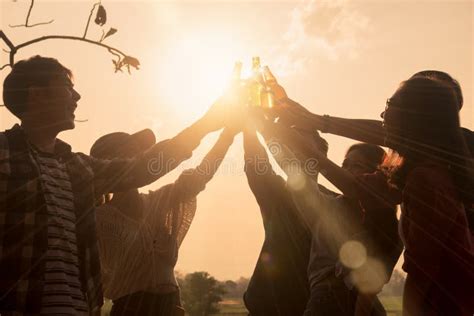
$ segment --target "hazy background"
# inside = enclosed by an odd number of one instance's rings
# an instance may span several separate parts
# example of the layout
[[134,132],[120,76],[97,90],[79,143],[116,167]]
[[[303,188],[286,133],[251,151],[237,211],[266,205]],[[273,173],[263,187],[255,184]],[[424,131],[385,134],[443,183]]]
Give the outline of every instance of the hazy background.
[[[474,129],[473,90],[473,2],[469,1],[245,1],[102,1],[109,17],[104,29],[117,28],[118,33],[103,41],[137,58],[142,62],[140,71],[114,74],[111,55],[104,49],[80,42],[57,40],[43,42],[18,51],[17,60],[39,54],[57,58],[74,72],[76,89],[83,95],[75,115],[79,119],[88,119],[87,123],[78,123],[75,130],[60,134],[62,139],[71,143],[76,151],[88,152],[94,140],[106,133],[117,131],[135,132],[144,128],[152,128],[160,140],[171,137],[197,119],[218,96],[231,71],[235,60],[241,60],[248,70],[253,55],[260,56],[263,64],[268,64],[290,96],[316,113],[347,117],[377,118],[400,81],[423,69],[437,69],[449,72],[461,82],[466,102],[461,113],[463,126]],[[251,275],[263,240],[263,230],[258,207],[243,174],[242,143],[239,135],[230,151],[222,169],[199,196],[197,214],[181,249],[177,269],[185,273],[204,269],[219,279],[232,279]],[[9,28],[9,24],[23,24],[30,1],[0,0],[0,27],[16,45],[45,34],[82,36],[93,1],[37,1],[29,23],[55,19],[53,24],[31,28]],[[191,160],[170,174],[143,190],[154,189],[175,180],[182,169],[197,164],[217,137],[216,133],[206,138]],[[329,156],[337,162],[342,162],[344,151],[353,142],[339,137],[324,135],[330,145]],[[0,108],[0,130],[10,128],[17,120],[4,108]],[[101,28],[92,23],[87,38],[100,39]],[[1,65],[8,62],[8,54],[0,51]],[[0,72],[1,82],[9,72],[8,68]]]

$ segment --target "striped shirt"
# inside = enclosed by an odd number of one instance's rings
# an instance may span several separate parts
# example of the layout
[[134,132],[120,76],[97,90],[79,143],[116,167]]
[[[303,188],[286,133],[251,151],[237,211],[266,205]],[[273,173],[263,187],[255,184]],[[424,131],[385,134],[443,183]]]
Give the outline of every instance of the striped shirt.
[[79,269],[78,250],[76,242],[76,218],[74,210],[73,195],[70,179],[65,165],[53,155],[32,150],[40,171],[40,185],[42,186],[46,203],[47,219],[47,248],[45,260],[44,281],[41,314],[56,315],[88,315],[88,309],[79,277]]

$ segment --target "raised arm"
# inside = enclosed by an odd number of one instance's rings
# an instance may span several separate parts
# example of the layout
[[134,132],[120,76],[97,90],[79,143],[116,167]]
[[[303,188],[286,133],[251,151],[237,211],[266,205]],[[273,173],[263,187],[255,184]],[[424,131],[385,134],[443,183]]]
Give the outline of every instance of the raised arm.
[[291,125],[294,125],[306,130],[319,130],[324,133],[328,133],[353,139],[359,141],[384,146],[384,132],[381,121],[364,119],[351,119],[328,116],[329,115],[320,115],[310,112],[300,104],[288,98],[281,101],[279,105],[275,109],[275,113]]
[[245,168],[248,184],[260,208],[264,226],[266,226],[274,210],[283,205],[286,205],[291,198],[286,187],[286,181],[280,176],[275,173],[270,163],[269,158],[265,149],[258,139],[255,129],[245,129],[244,134]]
[[175,183],[174,188],[175,193],[178,194],[178,200],[185,200],[194,197],[204,190],[206,185],[213,177],[223,161],[228,150],[232,144],[237,131],[227,128],[225,128],[214,145],[196,168],[186,170],[183,172]]
[[210,132],[220,129],[229,115],[229,105],[222,101],[217,101],[203,117],[171,139],[159,142],[146,151],[131,159],[119,159],[105,160],[97,159],[81,154],[82,163],[90,167],[91,172],[95,182],[95,190],[98,195],[111,192],[118,192],[140,187],[151,183],[169,172],[175,168],[183,161],[191,157],[193,151],[199,144],[202,138]]
[[255,181],[263,181],[264,177],[266,181],[268,177],[276,176],[269,161],[267,153],[265,149],[258,139],[256,131],[252,129],[245,129],[243,135],[244,154],[245,166],[245,171],[248,178],[259,178]]
[[342,193],[348,197],[357,197],[357,182],[355,177],[349,172],[343,169],[329,159],[314,146],[311,145],[313,141],[303,136],[296,130],[279,123],[274,123],[267,120],[263,120],[263,128],[262,132],[266,139],[276,138],[291,149],[301,163],[302,171],[306,172],[308,176],[313,177],[317,181],[317,173],[312,170],[308,170],[309,168],[314,169],[316,166],[324,176],[339,189]]

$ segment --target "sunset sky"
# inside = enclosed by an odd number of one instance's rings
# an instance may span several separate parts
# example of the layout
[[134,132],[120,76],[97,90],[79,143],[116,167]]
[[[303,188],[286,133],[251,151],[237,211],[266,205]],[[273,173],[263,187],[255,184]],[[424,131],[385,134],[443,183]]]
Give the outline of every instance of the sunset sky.
[[[76,114],[77,119],[88,119],[86,123],[77,123],[75,130],[65,132],[59,137],[71,144],[75,151],[88,152],[95,139],[107,133],[118,131],[132,132],[151,127],[159,140],[171,137],[200,117],[219,95],[232,70],[234,61],[241,60],[248,72],[252,56],[260,56],[263,64],[268,65],[291,97],[316,113],[358,118],[379,118],[387,100],[402,80],[423,69],[436,69],[446,71],[458,79],[463,89],[465,101],[461,116],[463,126],[474,129],[474,110],[473,106],[474,74],[473,52],[474,2],[468,1],[244,1],[122,1],[102,0],[109,17],[104,29],[117,28],[118,32],[103,42],[138,58],[141,64],[141,70],[132,70],[132,74],[114,72],[110,54],[105,49],[81,42],[58,40],[43,42],[18,51],[17,60],[37,54],[56,58],[74,72],[76,88],[82,96]],[[198,210],[191,228],[181,248],[177,268],[180,272],[207,271],[218,279],[233,279],[251,276],[263,239],[263,230],[259,210],[243,172],[242,136],[238,136],[219,172],[198,197]],[[29,22],[34,23],[55,19],[52,24],[30,28],[10,28],[9,24],[24,23],[30,0],[0,0],[0,27],[15,45],[45,34],[82,36],[93,1],[37,0]],[[173,181],[183,169],[197,165],[219,135],[215,133],[206,138],[190,160],[168,175],[141,191],[152,190]],[[344,151],[354,142],[339,137],[323,135],[329,142],[329,156],[337,162],[342,162]],[[10,128],[17,120],[4,108],[0,108],[0,129]],[[87,38],[100,39],[101,28],[92,23]],[[8,54],[0,51],[0,61],[2,65],[8,62]],[[0,72],[1,82],[9,72],[8,68]]]

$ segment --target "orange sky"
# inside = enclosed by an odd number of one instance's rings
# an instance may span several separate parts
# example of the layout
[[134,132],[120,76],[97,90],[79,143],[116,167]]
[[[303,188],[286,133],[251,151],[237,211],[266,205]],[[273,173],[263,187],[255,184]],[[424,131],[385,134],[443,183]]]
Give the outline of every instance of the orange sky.
[[[251,56],[259,54],[263,63],[269,65],[290,96],[317,113],[348,117],[377,118],[399,83],[417,71],[430,68],[448,71],[461,83],[465,97],[465,105],[461,113],[464,127],[474,128],[473,95],[473,3],[468,1],[319,1],[315,2],[231,1],[102,1],[109,16],[105,28],[116,27],[119,33],[104,41],[140,59],[141,70],[126,74],[114,74],[110,56],[105,50],[86,44],[67,41],[50,41],[21,50],[17,56],[18,60],[36,54],[55,57],[74,72],[76,88],[82,96],[76,116],[89,122],[77,124],[76,130],[63,133],[60,137],[71,143],[76,151],[88,152],[93,141],[104,134],[115,131],[133,132],[148,127],[154,130],[158,139],[171,137],[199,117],[217,96],[236,59],[241,59],[248,68]],[[221,170],[198,198],[198,209],[195,219],[181,250],[177,269],[183,272],[205,270],[220,279],[233,279],[251,274],[263,239],[263,230],[257,205],[248,187],[243,173],[242,144],[238,136]],[[23,22],[30,1],[0,0],[0,26],[15,44],[46,34],[82,35],[93,1],[38,1],[31,17],[31,23],[54,19],[54,24],[32,28],[9,28],[8,25]],[[210,135],[202,144],[193,158],[182,167],[145,189],[155,189],[174,180],[183,168],[196,165],[215,140],[217,135]],[[323,135],[330,143],[329,156],[338,162],[342,161],[344,150],[353,142],[334,136]],[[9,128],[16,120],[4,108],[0,108],[0,129]],[[92,24],[88,37],[96,39],[100,36],[100,29]],[[1,53],[1,64],[7,63],[7,54]],[[0,72],[2,82],[8,70]]]

